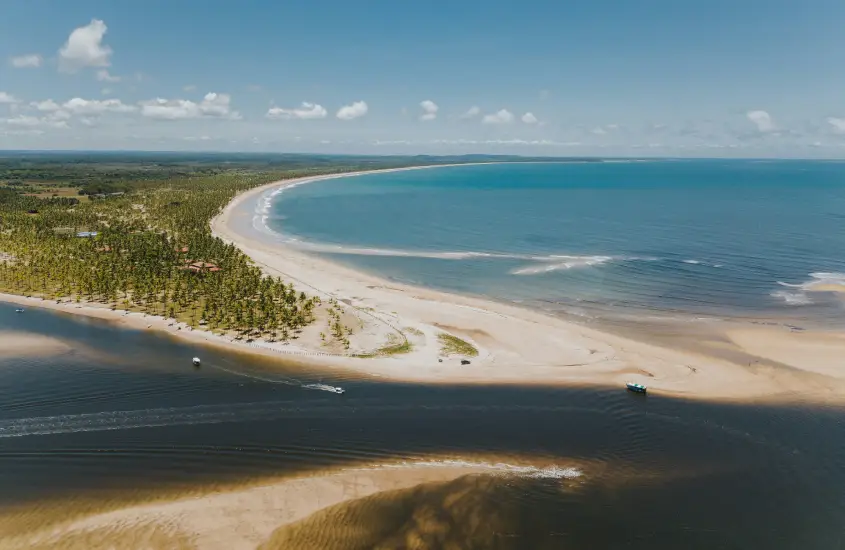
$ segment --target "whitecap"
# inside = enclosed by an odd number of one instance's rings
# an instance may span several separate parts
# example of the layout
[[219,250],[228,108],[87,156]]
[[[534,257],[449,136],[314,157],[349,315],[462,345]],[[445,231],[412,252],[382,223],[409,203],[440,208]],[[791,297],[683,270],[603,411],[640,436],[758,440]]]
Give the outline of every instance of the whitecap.
[[614,258],[610,256],[560,256],[553,260],[537,260],[545,262],[539,265],[531,265],[511,271],[511,274],[518,275],[531,275],[578,268],[594,266],[603,264],[613,260]]
[[776,291],[771,293],[771,297],[780,298],[788,305],[795,306],[808,305],[813,303],[811,299],[802,291],[795,292],[783,291]]

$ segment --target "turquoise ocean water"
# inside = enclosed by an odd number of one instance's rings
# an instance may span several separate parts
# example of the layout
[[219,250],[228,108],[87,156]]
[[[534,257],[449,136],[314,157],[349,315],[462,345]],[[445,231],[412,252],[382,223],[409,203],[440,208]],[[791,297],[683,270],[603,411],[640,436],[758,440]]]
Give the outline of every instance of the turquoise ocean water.
[[339,178],[294,187],[269,197],[265,226],[276,235],[309,251],[397,281],[508,300],[550,311],[593,317],[641,315],[645,309],[655,315],[757,318],[782,317],[810,322],[845,324],[845,304],[840,293],[807,292],[811,286],[826,283],[845,284],[845,163],[820,161],[661,160],[657,161],[460,166]]

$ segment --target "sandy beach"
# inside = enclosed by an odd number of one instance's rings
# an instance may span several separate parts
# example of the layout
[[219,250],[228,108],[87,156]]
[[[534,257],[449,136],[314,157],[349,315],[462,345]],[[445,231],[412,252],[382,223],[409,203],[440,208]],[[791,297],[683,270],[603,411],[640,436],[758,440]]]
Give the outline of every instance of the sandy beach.
[[[244,343],[155,316],[111,310],[106,305],[50,301],[0,293],[0,300],[112,320],[128,328],[157,330],[193,342],[293,360],[303,364],[334,368],[367,376],[423,383],[496,383],[622,386],[629,381],[645,383],[651,392],[697,399],[753,399],[787,401],[807,399],[840,401],[845,395],[845,369],[839,369],[832,357],[845,356],[845,340],[842,335],[822,332],[797,336],[786,326],[762,326],[749,330],[747,326],[727,324],[714,338],[712,331],[705,336],[712,341],[708,353],[620,336],[516,306],[395,283],[310,255],[269,236],[257,236],[252,227],[258,203],[271,191],[324,179],[357,175],[344,174],[279,181],[255,188],[235,198],[211,223],[213,234],[237,246],[268,274],[293,282],[297,288],[324,299],[333,299],[357,325],[349,353],[325,348],[317,326],[308,327],[299,338],[289,343]],[[444,334],[459,337],[479,350],[476,357],[444,353],[439,337]],[[377,349],[408,340],[410,352],[386,356],[374,354]]]
[[[304,253],[281,242],[267,242],[243,230],[255,214],[256,203],[268,190],[304,183],[314,178],[265,185],[238,196],[211,224],[214,234],[236,245],[271,274],[292,280],[384,321],[381,327],[385,340],[394,328],[410,329],[413,351],[403,355],[374,359],[332,358],[331,365],[406,381],[553,384],[595,384],[620,386],[628,380],[647,384],[651,390],[694,398],[759,398],[790,400],[812,395],[820,399],[838,399],[845,395],[845,372],[828,367],[831,348],[845,354],[845,342],[837,334],[817,334],[811,343],[795,341],[787,327],[766,327],[755,330],[753,340],[743,337],[732,338],[730,333],[743,327],[729,327],[724,336],[724,348],[732,353],[701,354],[623,338],[518,307],[389,282]],[[455,359],[438,362],[439,350],[437,335],[444,332],[457,336],[475,345],[481,353],[468,365],[461,366]],[[767,347],[765,342],[778,342],[778,346]],[[372,322],[372,330],[379,330],[379,323]]]

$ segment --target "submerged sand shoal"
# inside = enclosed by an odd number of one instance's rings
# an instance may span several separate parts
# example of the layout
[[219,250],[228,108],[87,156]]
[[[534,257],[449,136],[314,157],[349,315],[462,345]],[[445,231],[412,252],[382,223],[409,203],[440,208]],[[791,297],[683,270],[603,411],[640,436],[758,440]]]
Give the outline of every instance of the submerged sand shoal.
[[53,355],[67,352],[73,349],[70,344],[59,339],[44,335],[26,332],[16,331],[0,331],[0,358],[42,356]]
[[341,503],[386,491],[408,488],[424,483],[449,480],[471,474],[491,472],[487,465],[466,463],[431,467],[425,465],[396,468],[360,468],[283,480],[249,488],[161,503],[144,504],[64,522],[51,523],[46,529],[39,529],[34,518],[33,529],[0,541],[0,547],[11,550],[41,548],[83,548],[98,547],[121,548],[195,548],[229,550],[254,549],[264,542],[280,527],[305,518],[318,511]]

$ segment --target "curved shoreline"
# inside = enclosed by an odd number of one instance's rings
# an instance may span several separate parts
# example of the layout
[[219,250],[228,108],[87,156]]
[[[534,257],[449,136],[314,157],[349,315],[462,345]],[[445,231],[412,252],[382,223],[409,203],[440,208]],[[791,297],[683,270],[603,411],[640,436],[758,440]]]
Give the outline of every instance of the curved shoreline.
[[[241,229],[245,218],[255,215],[255,203],[268,191],[333,178],[429,167],[415,167],[313,177],[271,183],[240,194],[210,223],[214,235],[236,246],[269,273],[293,281],[371,315],[392,327],[408,328],[425,336],[414,341],[414,351],[405,355],[365,360],[345,357],[328,358],[320,364],[408,382],[545,384],[623,386],[626,381],[642,382],[654,390],[688,398],[721,399],[766,399],[782,401],[805,399],[840,401],[845,395],[845,373],[838,375],[826,356],[820,366],[808,365],[806,357],[795,360],[795,351],[808,352],[806,341],[790,346],[789,341],[802,336],[772,327],[742,331],[741,338],[730,337],[729,347],[755,360],[744,366],[725,358],[671,349],[614,335],[516,306],[392,282],[303,252],[282,242],[265,242]],[[451,362],[439,363],[436,335],[443,331],[472,342],[482,353],[467,367]],[[817,335],[827,355],[831,346],[845,353],[845,340],[838,335]],[[768,354],[768,342],[778,342],[782,353]]]
[[[363,358],[325,351],[318,338],[306,338],[287,343],[243,343],[161,317],[110,309],[103,304],[60,302],[0,293],[1,301],[110,320],[130,329],[159,331],[188,342],[287,360],[306,367],[331,368],[368,377],[420,383],[452,384],[459,383],[534,385],[601,386],[623,389],[628,380],[648,385],[650,392],[692,399],[794,402],[803,401],[841,403],[845,397],[845,372],[839,365],[845,353],[845,334],[816,331],[793,332],[787,327],[757,326],[734,326],[719,335],[696,328],[695,337],[713,345],[680,350],[670,334],[649,341],[617,335],[514,305],[391,282],[309,254],[282,243],[255,238],[236,226],[246,218],[251,228],[257,200],[269,190],[328,179],[374,173],[491,163],[425,166],[313,176],[269,183],[237,195],[209,224],[214,235],[238,247],[268,274],[283,278],[311,294],[337,300],[338,306],[353,314],[362,327],[351,336],[360,351],[397,341],[397,331],[412,347],[411,353]],[[480,354],[467,365],[460,364],[462,357],[443,353],[438,337],[443,334],[456,336],[476,346]]]

